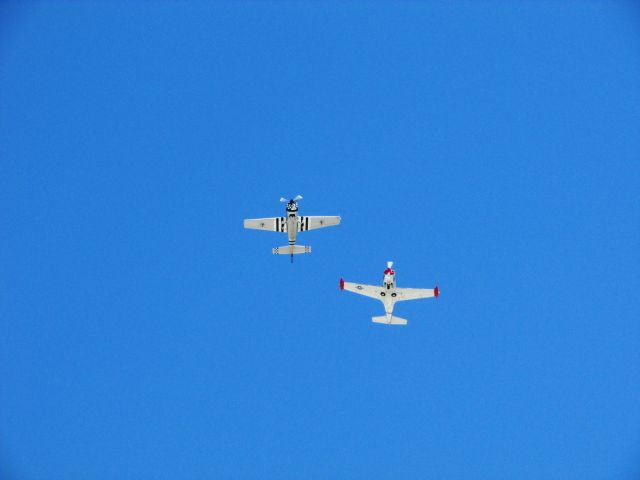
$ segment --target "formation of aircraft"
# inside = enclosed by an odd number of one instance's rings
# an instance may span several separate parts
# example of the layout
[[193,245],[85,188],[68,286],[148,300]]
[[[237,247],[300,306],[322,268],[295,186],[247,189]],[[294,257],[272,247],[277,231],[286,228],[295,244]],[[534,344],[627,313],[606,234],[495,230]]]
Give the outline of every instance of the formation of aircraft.
[[[311,253],[311,246],[296,245],[297,234],[304,231],[339,225],[341,220],[341,216],[298,216],[298,202],[303,199],[300,194],[289,201],[282,197],[279,201],[286,204],[284,217],[270,217],[244,220],[244,228],[287,233],[290,245],[271,249],[275,255],[288,254],[292,263],[294,254]],[[345,290],[379,300],[383,303],[385,310],[385,316],[372,317],[372,322],[390,325],[407,325],[407,320],[394,316],[393,311],[395,303],[399,301],[412,300],[439,296],[439,290],[437,286],[433,289],[401,288],[396,288],[395,272],[392,268],[394,262],[387,262],[387,267],[384,271],[382,285],[378,286],[346,282],[341,277],[340,282],[340,289]]]

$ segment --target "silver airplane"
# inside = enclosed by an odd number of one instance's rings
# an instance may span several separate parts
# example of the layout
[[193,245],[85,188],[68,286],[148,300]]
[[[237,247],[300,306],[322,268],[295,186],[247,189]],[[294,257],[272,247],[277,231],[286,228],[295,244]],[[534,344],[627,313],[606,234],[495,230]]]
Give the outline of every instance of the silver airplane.
[[311,246],[296,245],[297,233],[326,227],[339,225],[341,220],[340,216],[298,216],[298,201],[302,199],[302,195],[297,195],[296,197],[288,201],[284,198],[280,198],[280,202],[287,204],[285,210],[287,215],[283,217],[276,217],[252,219],[244,219],[244,228],[278,232],[285,232],[288,234],[289,246],[277,247],[273,248],[273,255],[289,254],[293,263],[293,254],[311,253]]
[[380,323],[390,325],[407,325],[407,320],[392,315],[395,302],[399,301],[419,299],[439,296],[439,290],[437,286],[433,289],[397,288],[395,282],[395,272],[392,268],[394,262],[387,262],[387,268],[384,273],[382,286],[377,286],[345,282],[344,279],[340,278],[340,289],[370,297],[378,300],[382,302],[385,308],[385,316],[372,317],[373,323]]

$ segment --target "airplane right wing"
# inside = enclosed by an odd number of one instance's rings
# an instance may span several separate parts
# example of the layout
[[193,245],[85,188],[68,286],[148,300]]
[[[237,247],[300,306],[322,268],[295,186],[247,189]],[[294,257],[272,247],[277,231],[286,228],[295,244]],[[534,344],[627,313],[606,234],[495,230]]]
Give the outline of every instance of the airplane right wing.
[[287,232],[287,223],[285,217],[273,217],[269,218],[247,219],[244,220],[244,229],[255,229],[268,231],[281,232]]
[[439,291],[437,285],[434,289],[425,289],[403,288],[396,288],[395,291],[397,295],[396,301],[412,300],[417,299],[434,297],[438,297]]
[[380,294],[385,293],[383,288],[379,286],[366,285],[362,284],[358,284],[350,282],[345,282],[342,278],[340,281],[340,286],[341,290],[345,290],[379,300],[384,300],[384,296]]
[[300,216],[298,223],[298,231],[304,231],[317,229],[325,227],[334,226],[339,225],[341,220],[341,216]]

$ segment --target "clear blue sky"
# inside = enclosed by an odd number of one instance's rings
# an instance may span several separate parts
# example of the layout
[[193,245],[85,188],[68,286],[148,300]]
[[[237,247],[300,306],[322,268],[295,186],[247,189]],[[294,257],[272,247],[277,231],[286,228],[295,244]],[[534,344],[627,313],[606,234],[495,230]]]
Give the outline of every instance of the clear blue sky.
[[[640,471],[640,7],[630,2],[549,2],[310,3],[66,2],[4,5],[0,9],[0,475],[1,479],[406,478],[463,479],[637,479]],[[279,197],[302,193],[301,214],[342,216],[342,226],[300,236],[314,253],[290,260],[271,255],[271,247],[286,244],[285,235],[242,230],[242,218],[280,215]],[[371,324],[370,317],[383,314],[380,303],[339,291],[338,280],[380,283],[386,260],[394,260],[399,287],[441,287],[441,298],[398,304],[396,313],[410,322],[404,329]]]

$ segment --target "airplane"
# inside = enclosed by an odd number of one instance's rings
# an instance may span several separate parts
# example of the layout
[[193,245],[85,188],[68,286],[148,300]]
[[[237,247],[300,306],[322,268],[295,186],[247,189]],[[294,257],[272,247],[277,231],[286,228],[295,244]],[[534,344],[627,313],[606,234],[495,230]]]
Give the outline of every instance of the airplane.
[[392,268],[394,262],[388,261],[387,267],[384,271],[383,282],[382,286],[376,286],[345,282],[343,278],[340,279],[340,289],[367,296],[381,301],[384,304],[386,316],[372,317],[372,322],[390,325],[407,325],[407,320],[394,316],[393,313],[394,304],[399,301],[435,297],[439,297],[439,290],[437,286],[433,289],[396,288],[395,281],[395,272]]
[[244,228],[280,232],[284,232],[288,233],[289,245],[287,246],[272,248],[273,254],[279,255],[284,254],[289,254],[292,262],[294,254],[311,253],[311,246],[295,245],[297,233],[326,227],[339,225],[341,220],[341,216],[300,216],[297,214],[298,210],[298,201],[303,199],[301,195],[297,195],[296,197],[287,201],[284,197],[279,201],[287,204],[285,208],[286,213],[286,217],[278,217],[251,219],[244,219]]

